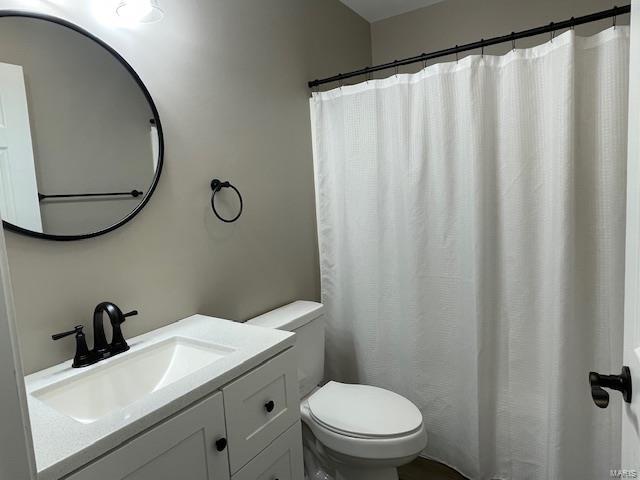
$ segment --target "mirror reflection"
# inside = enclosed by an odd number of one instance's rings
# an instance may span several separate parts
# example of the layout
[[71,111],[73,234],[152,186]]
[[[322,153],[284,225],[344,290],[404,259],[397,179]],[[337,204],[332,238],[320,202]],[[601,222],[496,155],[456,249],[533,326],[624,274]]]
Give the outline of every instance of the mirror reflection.
[[136,212],[154,183],[160,160],[159,137],[153,111],[143,91],[127,68],[101,44],[63,25],[37,18],[1,17],[0,22],[0,211],[5,222],[41,236],[74,236],[91,235],[114,226]]

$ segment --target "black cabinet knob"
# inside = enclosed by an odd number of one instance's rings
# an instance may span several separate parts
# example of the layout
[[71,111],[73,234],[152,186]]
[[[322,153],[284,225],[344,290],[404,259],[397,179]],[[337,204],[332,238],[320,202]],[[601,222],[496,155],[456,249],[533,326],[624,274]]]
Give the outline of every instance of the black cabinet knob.
[[270,413],[274,410],[275,406],[275,405],[274,401],[270,401],[272,400],[269,401],[265,403],[265,408],[268,413]]
[[224,451],[227,446],[227,439],[223,437],[215,441],[215,445],[218,452],[220,452]]

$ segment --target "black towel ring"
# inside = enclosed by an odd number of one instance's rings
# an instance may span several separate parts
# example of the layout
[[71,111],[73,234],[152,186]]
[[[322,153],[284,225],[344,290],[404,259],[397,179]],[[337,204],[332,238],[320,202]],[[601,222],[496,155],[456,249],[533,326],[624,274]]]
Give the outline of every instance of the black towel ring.
[[[236,221],[241,216],[243,209],[243,199],[238,189],[227,181],[222,182],[218,179],[213,179],[211,182],[211,188],[213,192],[211,199],[211,203],[212,209],[217,218],[226,223],[232,223]],[[230,219],[226,219],[221,216],[217,211],[215,205],[215,195],[223,188],[229,188],[233,189],[236,193],[239,199],[240,203],[240,209],[238,213],[234,218]]]

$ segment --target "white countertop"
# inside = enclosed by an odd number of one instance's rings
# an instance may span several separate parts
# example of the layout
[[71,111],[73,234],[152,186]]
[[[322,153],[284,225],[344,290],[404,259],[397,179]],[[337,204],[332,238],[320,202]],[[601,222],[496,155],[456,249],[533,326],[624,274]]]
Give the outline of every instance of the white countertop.
[[[86,368],[74,369],[69,361],[25,377],[38,474],[38,480],[57,480],[117,447],[127,440],[211,393],[294,344],[294,334],[200,315],[195,315],[168,326],[128,340],[130,351]],[[87,424],[81,423],[55,410],[36,398],[31,393],[52,384],[117,360],[128,354],[175,336],[232,347],[236,350],[207,367],[193,373],[184,378],[157,391],[136,402],[93,423]]]

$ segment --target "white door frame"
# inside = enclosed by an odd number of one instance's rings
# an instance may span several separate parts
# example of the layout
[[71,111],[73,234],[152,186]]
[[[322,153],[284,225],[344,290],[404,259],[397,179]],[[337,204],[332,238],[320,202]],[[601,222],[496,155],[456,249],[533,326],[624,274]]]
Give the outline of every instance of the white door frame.
[[0,426],[0,478],[16,480],[35,480],[37,473],[25,391],[23,371],[16,334],[15,313],[5,244],[4,233],[0,227],[0,386]]
[[632,403],[623,405],[622,422],[622,438],[621,469],[634,471],[640,476],[640,359],[636,350],[640,345],[640,134],[640,0],[632,0],[630,47],[629,119],[627,178],[627,200],[625,277],[624,334],[624,364],[630,367],[632,378]]

